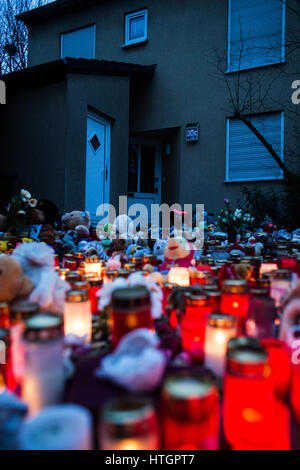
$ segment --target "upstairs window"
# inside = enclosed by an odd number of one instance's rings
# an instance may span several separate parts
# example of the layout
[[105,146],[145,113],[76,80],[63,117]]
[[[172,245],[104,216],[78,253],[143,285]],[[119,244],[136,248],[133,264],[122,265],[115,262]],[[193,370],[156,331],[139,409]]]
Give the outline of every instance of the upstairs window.
[[95,58],[95,41],[96,25],[85,27],[77,30],[61,34],[61,58],[67,57],[91,59]]
[[148,10],[146,9],[125,15],[125,41],[124,46],[136,44],[147,41],[148,19]]
[[[227,157],[226,182],[245,181],[273,180],[282,178],[282,171],[276,162],[264,146],[247,126],[239,119],[233,118],[227,120]],[[275,113],[266,113],[248,117],[252,123],[266,139],[281,158],[283,161],[284,147],[284,112],[277,112]]]
[[236,71],[278,63],[284,60],[285,16],[285,3],[281,0],[229,0],[228,27],[228,61],[227,68],[229,72]]

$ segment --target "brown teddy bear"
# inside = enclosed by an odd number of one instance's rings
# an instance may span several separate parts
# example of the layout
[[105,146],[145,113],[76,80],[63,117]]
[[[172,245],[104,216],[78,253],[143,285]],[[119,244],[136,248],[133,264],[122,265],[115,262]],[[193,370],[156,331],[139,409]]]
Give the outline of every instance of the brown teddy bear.
[[75,231],[79,238],[88,238],[89,236],[90,220],[90,216],[89,212],[77,211],[73,211],[64,215],[63,215],[61,219],[62,223],[62,228],[65,233],[71,230]]
[[10,256],[0,256],[0,302],[4,302],[9,303],[18,297],[24,297],[28,296],[33,289],[34,286],[32,281],[26,276],[24,276],[22,268],[19,262],[14,258]]

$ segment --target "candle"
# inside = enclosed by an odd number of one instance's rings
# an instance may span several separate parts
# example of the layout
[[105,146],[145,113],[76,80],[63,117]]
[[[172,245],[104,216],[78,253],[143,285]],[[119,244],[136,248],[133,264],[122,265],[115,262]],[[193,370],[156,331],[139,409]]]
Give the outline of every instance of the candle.
[[75,335],[81,338],[84,338],[86,342],[90,342],[92,333],[92,324],[91,305],[89,299],[88,292],[83,290],[72,290],[67,292],[65,304],[64,315],[64,325],[65,335]]
[[115,347],[124,335],[137,328],[147,328],[152,329],[153,325],[151,311],[150,295],[148,290],[145,287],[139,286],[124,288],[114,290],[112,294],[112,341]]
[[214,450],[219,448],[219,424],[220,418],[219,395],[217,387],[213,376],[207,372],[203,372],[196,375],[190,374],[180,374],[168,377],[164,385],[162,395],[163,431],[164,450]]
[[291,287],[292,277],[292,271],[287,269],[278,269],[272,273],[270,289],[270,296],[274,299],[276,307],[279,307],[283,298],[289,291]]
[[190,279],[189,272],[187,268],[173,267],[170,271],[168,275],[168,283],[173,284],[175,284],[182,287],[189,287],[190,285]]
[[259,274],[260,277],[262,278],[264,274],[273,272],[274,271],[278,269],[277,263],[262,263],[260,267]]
[[245,441],[263,445],[269,445],[271,438],[270,432],[274,429],[274,405],[273,384],[271,376],[271,368],[268,362],[268,356],[265,350],[261,346],[259,342],[253,338],[240,337],[231,339],[228,343],[227,354],[227,368],[224,381],[224,408],[223,412],[224,432],[227,440],[232,447],[238,444],[241,439]]
[[91,306],[91,314],[95,316],[99,314],[98,307],[99,299],[97,295],[101,288],[103,284],[103,280],[100,278],[88,278],[89,288],[89,298]]
[[82,277],[78,271],[69,271],[66,275],[66,280],[70,285],[73,290],[73,287],[76,282],[80,282],[82,279]]
[[248,336],[260,338],[265,337],[271,337],[274,332],[274,323],[276,312],[274,300],[269,297],[269,291],[266,289],[258,288],[254,288],[250,290],[250,297],[249,308],[245,326],[246,332]]
[[181,338],[183,350],[190,353],[196,361],[200,361],[203,359],[204,351],[205,329],[208,316],[211,312],[211,306],[208,297],[204,295],[189,295],[185,297],[185,311],[181,321]]
[[9,329],[4,329],[0,328],[0,375],[2,375],[6,388],[11,391],[14,392],[16,388],[16,382],[15,377],[13,371],[12,356],[11,341],[11,337]]
[[287,397],[290,384],[291,376],[291,372],[290,357],[289,350],[287,346],[284,342],[278,339],[272,338],[265,338],[260,341],[262,345],[268,354],[268,361],[271,367],[271,374],[273,379],[274,385],[274,392],[279,398],[286,399]]
[[5,329],[10,327],[10,312],[9,307],[7,303],[0,303],[0,328],[4,328]]
[[35,413],[47,406],[58,403],[62,399],[64,388],[63,347],[63,322],[62,317],[56,315],[43,313],[33,317],[26,322],[26,328],[23,335],[24,345],[24,355],[25,359],[24,368],[24,376],[22,386],[22,396],[28,405],[30,413]]
[[237,331],[236,326],[236,318],[227,314],[217,313],[213,313],[209,315],[206,327],[205,338],[205,366],[214,372],[218,377],[223,377],[225,369],[226,358],[227,342],[236,335]]
[[66,280],[66,276],[67,274],[70,270],[66,268],[62,268],[58,270],[58,273],[60,277],[62,280]]
[[21,450],[38,450],[43,451],[54,450],[58,451],[75,450],[92,450],[93,446],[92,425],[92,417],[90,413],[87,409],[77,405],[66,404],[49,407],[25,422],[21,428],[20,437],[20,444]]
[[99,447],[103,450],[159,450],[159,439],[157,419],[154,409],[151,404],[147,400],[140,398],[132,398],[128,397],[110,401],[105,407],[102,415],[102,419],[99,426]]
[[102,264],[102,263],[98,257],[97,256],[93,256],[85,259],[85,274],[88,275],[93,275],[99,277],[101,276]]
[[221,293],[221,304],[220,308],[222,313],[233,315],[238,318],[238,327],[242,328],[248,312],[249,300],[249,296],[247,286],[247,282],[240,280],[226,280],[222,282]]

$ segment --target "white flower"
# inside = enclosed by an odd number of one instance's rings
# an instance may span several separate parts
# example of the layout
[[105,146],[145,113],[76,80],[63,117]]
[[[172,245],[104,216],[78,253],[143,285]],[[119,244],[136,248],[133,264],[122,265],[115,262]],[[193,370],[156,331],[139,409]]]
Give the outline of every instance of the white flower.
[[25,199],[30,200],[31,198],[31,194],[26,190],[22,189],[21,192],[21,194]]
[[30,198],[29,205],[31,208],[35,208],[37,205],[37,200],[33,198],[31,200]]
[[19,215],[25,215],[25,211],[21,210],[20,210],[16,213]]

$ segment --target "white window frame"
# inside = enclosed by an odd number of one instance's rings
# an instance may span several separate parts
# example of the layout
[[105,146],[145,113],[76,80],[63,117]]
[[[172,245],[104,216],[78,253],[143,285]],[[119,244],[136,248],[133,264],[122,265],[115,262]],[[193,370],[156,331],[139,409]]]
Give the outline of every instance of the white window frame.
[[[148,37],[148,9],[142,9],[144,10],[139,10],[132,13],[129,13],[125,15],[125,41],[122,47],[124,47],[136,44],[142,43],[147,41]],[[144,36],[141,38],[131,40],[130,37],[130,26],[131,20],[140,16],[144,16],[145,27],[144,32]]]
[[232,12],[231,6],[232,0],[228,0],[228,21],[227,44],[227,68],[226,73],[238,72],[245,70],[250,70],[256,68],[264,67],[281,63],[285,63],[286,34],[286,30],[285,32],[286,26],[285,27],[286,19],[286,6],[285,2],[282,2],[282,37],[281,56],[281,60],[277,62],[270,62],[269,64],[265,64],[258,66],[258,65],[247,67],[241,67],[240,69],[231,65],[231,10]]
[[63,54],[63,46],[64,36],[71,33],[75,33],[78,31],[80,31],[89,28],[93,28],[94,32],[93,39],[93,50],[92,59],[95,59],[96,53],[96,24],[90,24],[73,30],[67,31],[61,33],[60,42],[60,57],[62,60],[65,56]]
[[[226,179],[223,181],[226,183],[233,183],[257,181],[281,181],[284,177],[283,170],[280,170],[280,176],[276,177],[267,177],[247,178],[233,179],[229,179],[229,163],[230,141],[229,137],[230,135],[230,122],[232,118],[227,118],[226,121]],[[284,161],[284,110],[281,113],[281,135],[280,156],[282,161]]]

